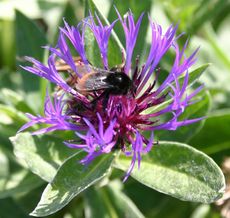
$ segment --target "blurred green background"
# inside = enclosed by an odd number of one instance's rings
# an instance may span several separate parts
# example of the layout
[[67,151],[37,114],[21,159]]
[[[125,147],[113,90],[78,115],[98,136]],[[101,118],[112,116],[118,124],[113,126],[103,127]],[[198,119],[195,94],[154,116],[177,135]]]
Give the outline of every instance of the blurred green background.
[[[27,169],[24,163],[16,158],[11,144],[8,138],[15,135],[17,131],[27,120],[24,114],[25,112],[42,113],[44,95],[47,83],[43,80],[22,71],[18,65],[24,64],[24,55],[32,56],[42,61],[47,56],[41,46],[49,44],[54,46],[57,40],[59,26],[63,26],[63,16],[69,24],[75,25],[85,16],[85,0],[53,0],[49,1],[41,0],[0,0],[0,7],[0,218],[25,217],[32,211],[38,202],[46,183]],[[230,10],[230,0],[196,0],[192,1],[180,0],[117,0],[111,1],[107,0],[94,0],[95,5],[102,14],[110,21],[114,20],[115,15],[114,4],[123,15],[130,7],[136,18],[144,11],[165,28],[172,23],[179,23],[179,33],[186,33],[179,42],[184,43],[186,38],[190,39],[188,55],[196,48],[200,46],[196,67],[205,63],[210,63],[210,65],[199,81],[205,84],[209,93],[210,106],[206,121],[199,128],[196,135],[192,137],[175,139],[182,142],[186,142],[209,155],[221,166],[223,162],[230,154]],[[221,211],[229,202],[221,206],[184,202],[162,194],[140,184],[131,178],[124,184],[115,180],[108,186],[98,189],[94,187],[89,189],[73,200],[63,209],[50,217],[63,217],[67,218],[84,217],[130,217],[130,215],[123,216],[122,200],[134,210],[138,210],[139,217],[183,218],[187,217],[196,218],[210,217],[215,218],[221,217]],[[142,30],[139,36],[135,54],[140,54],[142,61],[144,60],[151,40],[151,34],[148,28],[148,20],[146,15],[143,22]],[[116,26],[115,30],[120,40],[124,43],[123,31]],[[170,60],[165,60],[162,64],[166,70],[169,65]],[[121,175],[120,171],[115,171],[112,176]],[[230,172],[226,171],[226,179]],[[94,7],[88,4],[87,8]]]

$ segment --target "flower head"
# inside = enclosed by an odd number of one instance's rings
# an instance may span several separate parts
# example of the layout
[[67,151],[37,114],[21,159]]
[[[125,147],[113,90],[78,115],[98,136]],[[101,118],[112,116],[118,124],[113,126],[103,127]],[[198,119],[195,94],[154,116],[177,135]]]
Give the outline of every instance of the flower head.
[[[180,116],[188,106],[194,103],[193,97],[204,87],[202,85],[192,92],[188,92],[189,82],[189,69],[195,62],[197,49],[187,58],[184,53],[187,46],[187,41],[181,51],[177,43],[178,38],[176,34],[177,26],[172,25],[164,32],[161,26],[153,22],[149,16],[149,21],[152,34],[152,40],[148,55],[144,64],[140,65],[138,61],[132,62],[134,49],[144,13],[140,16],[136,23],[130,10],[124,20],[117,10],[118,19],[110,25],[104,25],[97,15],[84,19],[77,27],[69,26],[64,20],[65,26],[61,28],[58,42],[55,48],[47,47],[51,53],[48,60],[48,65],[43,64],[37,60],[27,57],[33,66],[22,67],[26,70],[44,78],[57,85],[53,104],[47,92],[44,108],[44,116],[27,114],[30,121],[19,130],[19,132],[35,124],[48,124],[48,126],[32,133],[39,134],[59,130],[67,130],[76,132],[77,138],[64,142],[67,147],[84,150],[88,155],[80,162],[86,165],[99,155],[111,152],[116,149],[120,149],[126,156],[132,156],[131,164],[125,176],[125,180],[129,177],[137,161],[139,169],[141,162],[141,155],[149,152],[154,144],[154,133],[160,130],[176,130],[179,126],[189,125],[202,119],[181,120]],[[113,27],[119,23],[123,26],[126,41],[125,52],[126,56],[122,67],[109,66],[108,55],[108,45]],[[85,51],[84,36],[87,27],[94,35],[99,48],[104,69],[98,69],[90,64]],[[163,56],[171,49],[175,52],[175,59],[172,67],[166,76],[164,81],[160,83],[157,76],[162,73],[158,67]],[[110,74],[117,75],[125,75],[129,78],[131,85],[125,88],[126,84],[120,83],[119,90],[114,81],[110,82],[108,78]],[[68,45],[68,41],[72,44],[78,54],[78,58],[74,57]],[[63,64],[70,77],[65,79],[61,72]],[[150,132],[150,138],[146,137],[146,132]],[[116,79],[121,80],[122,76]]]

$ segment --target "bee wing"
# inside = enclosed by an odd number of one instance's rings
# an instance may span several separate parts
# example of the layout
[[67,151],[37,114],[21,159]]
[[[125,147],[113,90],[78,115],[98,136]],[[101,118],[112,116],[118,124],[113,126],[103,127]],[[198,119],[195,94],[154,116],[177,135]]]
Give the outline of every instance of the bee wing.
[[[80,57],[74,57],[74,62],[78,73],[83,76],[86,74],[91,73],[105,73],[103,72],[108,73],[111,71],[109,71],[94,67],[88,64],[88,65],[83,64]],[[58,59],[55,63],[56,70],[59,71],[69,71],[69,72],[73,71],[70,65],[66,64],[66,62],[61,59]]]
[[[113,72],[106,70],[94,67],[90,65],[86,65],[82,63],[80,58],[76,57],[74,60],[77,71],[81,76],[81,78],[77,77],[77,82],[75,85],[76,89],[83,92],[93,91],[105,89],[112,87],[110,84],[105,81],[105,80],[109,74],[113,73]],[[64,72],[64,71],[73,72],[71,67],[62,60],[59,60],[55,63],[57,71]]]
[[106,80],[107,76],[113,72],[103,70],[98,72],[96,71],[94,71],[90,73],[86,74],[81,78],[78,81],[76,85],[76,89],[80,91],[93,91],[105,89],[112,88],[112,87]]
[[[83,76],[85,74],[89,73],[93,71],[93,67],[92,67],[89,65],[83,65],[83,64],[79,62],[75,62],[75,64],[78,74],[82,75]],[[66,64],[65,62],[61,60],[62,61],[58,60],[60,61],[56,61],[55,66],[57,71],[60,72],[66,72],[73,73],[73,70],[70,65]]]

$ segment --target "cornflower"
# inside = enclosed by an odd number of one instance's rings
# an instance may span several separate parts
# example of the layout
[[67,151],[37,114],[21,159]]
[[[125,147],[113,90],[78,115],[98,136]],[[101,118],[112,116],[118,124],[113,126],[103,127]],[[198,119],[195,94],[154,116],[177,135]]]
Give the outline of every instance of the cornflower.
[[[118,19],[108,25],[104,25],[98,16],[91,15],[76,26],[70,26],[64,20],[64,27],[60,29],[59,39],[55,48],[45,46],[50,52],[47,66],[31,57],[25,58],[34,65],[22,67],[24,69],[57,85],[53,95],[53,103],[48,91],[46,97],[43,116],[27,114],[30,121],[20,128],[19,132],[35,124],[47,124],[49,125],[32,133],[33,135],[55,131],[73,131],[76,135],[76,139],[65,141],[65,145],[71,148],[84,150],[87,154],[81,163],[88,164],[98,156],[119,149],[127,156],[131,156],[131,164],[123,180],[128,179],[137,161],[139,169],[141,164],[141,155],[148,153],[157,142],[154,139],[154,133],[161,130],[174,131],[178,128],[201,120],[202,118],[180,120],[180,116],[188,106],[196,102],[192,99],[199,93],[203,85],[189,93],[189,69],[195,62],[198,48],[187,58],[184,53],[188,43],[180,50],[177,41],[180,36],[176,36],[177,26],[172,25],[164,32],[161,26],[148,17],[152,35],[150,48],[145,63],[141,65],[138,58],[134,61],[133,53],[144,14],[142,14],[135,23],[133,13],[129,10],[123,19],[116,9]],[[83,92],[79,87],[78,83],[83,78],[90,78],[91,70],[102,74],[115,73],[113,69],[127,75],[132,83],[131,87],[125,92],[121,94],[104,94],[107,89],[106,82],[104,89],[94,89]],[[121,52],[124,62],[121,67],[115,66],[109,66],[108,46],[112,31],[115,25],[119,24],[123,27],[125,38],[125,51]],[[90,64],[85,49],[85,37],[86,29],[92,32],[98,45],[104,70]],[[160,62],[170,49],[175,52],[174,62],[164,81],[160,83],[157,76],[162,73],[159,67]],[[66,80],[60,71],[63,65],[59,65],[61,60],[65,65],[69,76]],[[79,57],[73,56],[68,43],[72,45]]]

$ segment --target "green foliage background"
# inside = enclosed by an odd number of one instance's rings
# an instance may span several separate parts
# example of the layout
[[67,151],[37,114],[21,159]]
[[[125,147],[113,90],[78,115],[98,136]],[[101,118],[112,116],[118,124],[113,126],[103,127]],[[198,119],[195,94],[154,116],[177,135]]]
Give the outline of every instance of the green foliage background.
[[[29,213],[35,216],[75,218],[82,217],[112,217],[185,218],[183,217],[200,218],[209,217],[216,218],[221,217],[219,208],[213,203],[219,184],[223,184],[221,174],[210,159],[182,143],[188,144],[210,156],[220,167],[224,159],[230,156],[230,42],[230,0],[197,0],[193,1],[179,0],[113,0],[54,0],[50,1],[42,0],[20,0],[16,1],[2,0],[0,4],[0,214],[0,218],[23,217],[30,217]],[[123,175],[129,161],[122,157],[114,164],[114,171],[109,171],[114,155],[98,158],[89,169],[84,169],[78,162],[83,154],[65,147],[62,143],[63,139],[70,137],[69,133],[51,135],[33,138],[28,134],[23,134],[9,140],[27,120],[24,113],[43,114],[43,103],[47,82],[21,70],[18,66],[25,64],[23,56],[32,56],[45,62],[47,55],[40,46],[49,44],[55,45],[58,34],[58,26],[63,26],[63,16],[69,24],[75,25],[87,14],[89,10],[98,12],[100,16],[105,22],[116,19],[114,4],[123,15],[130,7],[136,18],[144,11],[165,28],[172,23],[179,23],[179,33],[186,32],[179,42],[183,44],[188,36],[190,40],[187,55],[200,45],[197,63],[190,76],[192,81],[200,77],[198,83],[205,83],[206,89],[201,94],[203,101],[188,109],[184,116],[190,118],[206,115],[207,119],[203,122],[182,128],[175,132],[161,132],[158,136],[161,140],[176,141],[176,143],[161,142],[162,146],[157,151],[143,159],[143,174],[134,171],[133,179],[131,176],[125,184],[120,181]],[[206,182],[199,177],[199,184],[194,180],[194,189],[179,191],[171,194],[170,185],[178,178],[178,184],[183,187],[183,173],[193,181],[193,171],[189,172],[182,168],[182,174],[174,167],[187,161],[188,166],[192,166],[189,159],[188,154],[194,155],[191,161],[195,161],[195,166],[205,165],[204,173],[208,166],[215,168],[210,174],[205,174],[210,180]],[[143,22],[134,55],[139,54],[144,62],[151,40],[151,35],[148,29],[148,19],[146,15]],[[116,25],[113,40],[109,45],[110,66],[120,62],[120,48],[124,43],[123,29]],[[97,52],[95,44],[89,43],[87,47],[87,53],[92,63],[99,63],[93,52]],[[172,61],[172,55],[168,54],[161,63],[162,69],[168,70]],[[156,179],[146,178],[150,170],[161,173],[154,175]],[[200,195],[191,196],[197,192],[196,188],[204,188]],[[163,179],[170,182],[160,185]],[[163,177],[158,183],[158,174]],[[184,202],[190,198],[195,202]],[[166,157],[156,156],[164,153]],[[169,195],[163,194],[154,190],[155,189]],[[205,204],[196,202],[210,203]]]

